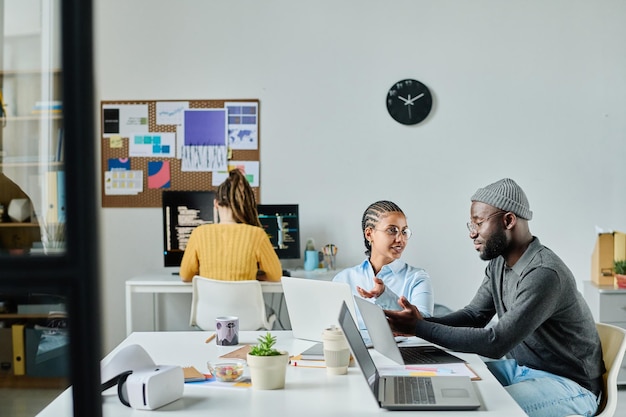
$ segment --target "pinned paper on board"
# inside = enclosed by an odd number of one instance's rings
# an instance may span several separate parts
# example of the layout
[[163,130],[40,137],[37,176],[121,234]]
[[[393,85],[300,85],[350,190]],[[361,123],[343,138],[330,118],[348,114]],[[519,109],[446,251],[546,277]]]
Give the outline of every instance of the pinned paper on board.
[[148,122],[149,118],[148,109],[148,105],[144,104],[122,104],[120,105],[103,105],[103,112],[102,116],[103,124],[103,137],[110,137],[113,135],[127,136],[132,133],[141,133],[148,132]]
[[180,146],[179,157],[181,161],[181,171],[213,171],[226,169],[227,156],[226,141],[226,110],[222,109],[191,109],[184,111],[183,125],[179,127],[178,131],[182,138],[182,146]]
[[258,149],[258,103],[250,102],[226,102],[224,105],[228,113],[228,146],[233,149],[237,149],[242,150],[246,149],[253,150]]
[[189,101],[158,101],[156,104],[156,125],[181,125],[183,122],[184,111],[189,109]]
[[227,169],[221,171],[213,172],[212,179],[212,185],[217,186],[227,179],[229,171],[233,169],[240,169],[250,184],[251,187],[259,187],[259,161],[229,161],[228,164]]
[[148,161],[148,188],[153,189],[157,189],[159,188],[166,189],[170,188],[171,181],[170,174],[170,165],[169,161]]
[[121,135],[115,134],[116,135],[111,135],[109,139],[109,147],[112,148],[122,148],[123,146],[123,139]]
[[163,132],[153,133],[147,132],[149,133],[137,134],[132,134],[129,140],[129,156],[138,157],[175,157],[176,134]]
[[137,194],[143,190],[143,171],[134,171],[106,171],[104,174],[105,195],[132,195]]
[[130,158],[109,158],[108,161],[108,171],[115,171],[115,170],[119,171],[130,170],[131,168],[130,162]]

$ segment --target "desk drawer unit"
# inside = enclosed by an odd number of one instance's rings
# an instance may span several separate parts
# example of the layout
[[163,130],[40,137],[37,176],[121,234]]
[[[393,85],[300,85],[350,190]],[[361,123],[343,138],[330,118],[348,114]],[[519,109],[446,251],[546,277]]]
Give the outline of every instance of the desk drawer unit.
[[[590,281],[584,281],[584,296],[589,306],[596,321],[614,325],[626,329],[626,289],[616,289],[611,286],[597,286]],[[621,370],[618,376],[618,385],[626,385],[626,359],[622,364]]]

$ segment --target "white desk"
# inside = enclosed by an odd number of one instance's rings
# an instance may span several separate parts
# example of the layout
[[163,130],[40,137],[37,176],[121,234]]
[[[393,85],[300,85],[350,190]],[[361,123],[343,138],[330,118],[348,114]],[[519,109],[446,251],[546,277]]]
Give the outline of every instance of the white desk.
[[[297,415],[301,417],[316,416],[363,416],[385,414],[389,412],[379,408],[359,368],[355,366],[349,368],[347,375],[327,375],[326,369],[288,367],[285,389],[265,391],[248,388],[228,388],[212,387],[208,384],[186,384],[182,398],[153,412],[168,413],[178,416],[200,417],[225,415],[269,417]],[[158,365],[194,365],[198,370],[206,372],[206,362],[235,348],[219,347],[214,343],[205,344],[205,339],[212,332],[159,332],[133,333],[112,352],[129,344],[141,344]],[[497,381],[477,355],[457,354],[467,360],[472,368],[483,380],[474,382],[482,404],[478,411],[397,412],[404,414],[436,415],[442,417],[469,415],[477,417],[526,417],[524,412]],[[103,415],[109,417],[147,415],[151,412],[135,410],[122,405],[117,397],[117,392],[114,387],[103,394]],[[71,386],[40,413],[39,417],[54,417],[71,416],[72,399]],[[277,348],[286,350],[291,354],[298,354],[313,343],[294,339],[289,331],[273,331],[278,338]],[[265,332],[240,332],[241,344],[255,344],[258,336]],[[372,350],[372,355],[376,362],[381,364],[388,363],[387,359]]]
[[[152,330],[158,330],[158,323],[159,301],[158,294],[167,294],[186,293],[191,294],[192,290],[191,283],[181,281],[180,276],[166,273],[151,273],[132,278],[126,281],[125,294],[126,320],[126,331],[128,336],[134,331],[133,324],[133,294],[138,293],[146,293],[153,294],[153,326]],[[292,276],[312,279],[331,280],[339,270],[330,271],[324,270],[304,271],[306,270],[293,270]],[[274,294],[278,293],[282,294],[282,285],[278,282],[263,282],[262,280],[261,285],[264,293]]]

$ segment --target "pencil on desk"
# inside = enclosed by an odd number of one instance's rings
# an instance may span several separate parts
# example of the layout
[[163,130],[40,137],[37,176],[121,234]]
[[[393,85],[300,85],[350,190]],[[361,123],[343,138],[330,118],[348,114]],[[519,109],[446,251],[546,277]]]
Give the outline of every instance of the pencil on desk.
[[209,343],[210,342],[216,337],[216,333],[211,334],[206,340],[205,343]]

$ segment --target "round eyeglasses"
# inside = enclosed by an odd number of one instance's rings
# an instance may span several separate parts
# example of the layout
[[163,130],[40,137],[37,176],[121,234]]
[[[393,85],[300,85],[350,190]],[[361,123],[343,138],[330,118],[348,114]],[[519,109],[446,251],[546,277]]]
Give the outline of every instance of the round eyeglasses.
[[498,215],[505,214],[508,212],[504,211],[499,211],[494,213],[493,213],[485,218],[481,221],[476,223],[472,222],[471,221],[466,223],[466,225],[468,229],[471,234],[475,234],[482,225],[484,223],[490,219]]
[[382,231],[386,233],[388,236],[393,237],[396,239],[401,236],[403,238],[407,240],[412,236],[412,232],[408,227],[403,229],[402,230],[395,226],[391,226],[385,229],[373,229],[377,231]]

